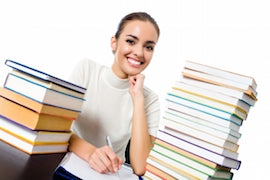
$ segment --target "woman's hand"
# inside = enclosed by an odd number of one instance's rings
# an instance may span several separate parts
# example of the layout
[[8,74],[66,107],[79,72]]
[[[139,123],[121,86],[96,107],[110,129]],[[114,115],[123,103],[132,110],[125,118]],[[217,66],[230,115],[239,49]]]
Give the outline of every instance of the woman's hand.
[[129,76],[129,80],[130,86],[129,91],[133,100],[133,102],[135,98],[139,96],[139,97],[143,97],[143,87],[145,76],[142,74],[138,74],[134,76]]
[[118,171],[123,163],[123,160],[113,152],[113,150],[108,146],[104,146],[100,148],[96,148],[96,150],[89,156],[88,161],[91,167],[95,170],[100,173],[114,173]]

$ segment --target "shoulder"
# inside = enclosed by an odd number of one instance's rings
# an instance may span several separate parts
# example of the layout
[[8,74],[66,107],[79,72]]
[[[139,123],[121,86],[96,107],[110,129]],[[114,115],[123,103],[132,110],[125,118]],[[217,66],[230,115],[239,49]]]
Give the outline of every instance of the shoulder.
[[101,65],[97,63],[98,62],[92,60],[92,59],[85,58],[81,60],[77,63],[77,64],[76,68],[88,70],[90,69],[94,69],[100,67]]
[[86,58],[79,60],[78,62],[73,70],[72,75],[71,73],[70,79],[73,83],[77,83],[77,84],[87,88],[90,80],[96,72],[100,70],[102,66],[96,62],[90,59]]

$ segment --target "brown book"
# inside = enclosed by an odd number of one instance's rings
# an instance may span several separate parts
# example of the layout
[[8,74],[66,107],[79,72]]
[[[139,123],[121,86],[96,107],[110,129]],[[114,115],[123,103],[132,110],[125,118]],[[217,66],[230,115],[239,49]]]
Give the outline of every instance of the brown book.
[[27,127],[33,130],[38,130],[59,131],[69,131],[71,127],[73,121],[70,119],[55,116],[39,113],[36,112],[30,109],[20,105],[5,98],[0,96],[0,115],[5,117],[17,123]]
[[30,109],[38,113],[46,114],[56,116],[63,117],[71,119],[76,119],[79,113],[78,111],[74,111],[58,107],[44,104],[38,102],[26,97],[7,89],[2,87],[0,87],[0,96],[6,97],[5,98],[17,103]]

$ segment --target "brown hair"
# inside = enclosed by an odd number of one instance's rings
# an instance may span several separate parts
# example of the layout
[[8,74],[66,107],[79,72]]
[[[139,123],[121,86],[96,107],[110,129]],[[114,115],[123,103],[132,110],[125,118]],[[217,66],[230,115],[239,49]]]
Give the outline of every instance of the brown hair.
[[122,19],[119,24],[118,27],[117,31],[115,35],[115,38],[118,39],[123,30],[125,26],[128,22],[133,20],[148,21],[153,24],[157,32],[157,33],[159,37],[160,31],[160,30],[158,25],[154,19],[148,14],[144,12],[133,12],[135,13],[131,13],[122,18]]

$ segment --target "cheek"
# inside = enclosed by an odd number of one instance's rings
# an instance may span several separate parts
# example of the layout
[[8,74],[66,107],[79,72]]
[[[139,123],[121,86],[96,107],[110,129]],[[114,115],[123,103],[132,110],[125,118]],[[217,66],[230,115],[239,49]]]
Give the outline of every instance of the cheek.
[[120,54],[124,54],[123,55],[127,54],[131,52],[131,48],[129,46],[123,45],[119,47],[119,50]]
[[145,52],[144,55],[145,60],[149,62],[151,61],[153,54],[152,52]]

